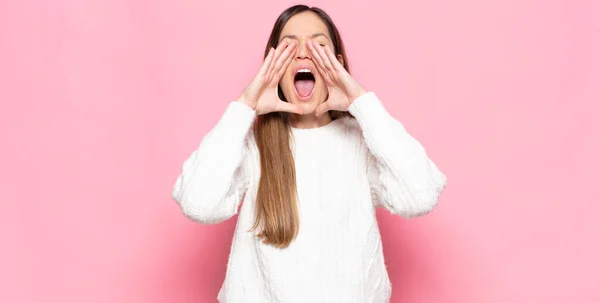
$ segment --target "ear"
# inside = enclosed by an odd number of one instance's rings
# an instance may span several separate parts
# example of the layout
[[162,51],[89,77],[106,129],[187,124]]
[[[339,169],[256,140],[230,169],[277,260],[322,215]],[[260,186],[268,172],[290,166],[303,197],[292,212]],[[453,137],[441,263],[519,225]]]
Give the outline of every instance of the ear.
[[344,65],[344,59],[342,55],[341,54],[337,54],[337,57],[341,64]]

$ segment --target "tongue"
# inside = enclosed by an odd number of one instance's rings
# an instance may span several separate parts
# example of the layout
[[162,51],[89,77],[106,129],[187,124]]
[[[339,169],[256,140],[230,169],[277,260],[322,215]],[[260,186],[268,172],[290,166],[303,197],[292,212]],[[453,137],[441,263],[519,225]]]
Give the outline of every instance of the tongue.
[[315,80],[296,80],[294,84],[297,91],[300,96],[305,97],[310,95],[313,90],[315,84]]

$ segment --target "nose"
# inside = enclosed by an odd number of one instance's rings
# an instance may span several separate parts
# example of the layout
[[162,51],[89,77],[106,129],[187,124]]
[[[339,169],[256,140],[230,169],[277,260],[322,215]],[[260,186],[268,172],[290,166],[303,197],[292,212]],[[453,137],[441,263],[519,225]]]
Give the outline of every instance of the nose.
[[307,44],[309,40],[303,39],[299,40],[298,39],[298,44],[296,48],[296,54],[295,58],[298,59],[311,59],[310,52],[310,51]]

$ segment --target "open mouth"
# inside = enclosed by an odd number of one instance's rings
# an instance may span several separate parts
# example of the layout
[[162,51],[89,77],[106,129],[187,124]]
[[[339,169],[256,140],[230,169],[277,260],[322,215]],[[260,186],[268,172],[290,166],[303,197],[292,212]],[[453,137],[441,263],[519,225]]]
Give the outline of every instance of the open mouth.
[[310,99],[313,93],[315,86],[315,78],[311,70],[307,68],[300,68],[296,73],[294,77],[294,85],[296,93],[298,97],[301,101],[305,101]]

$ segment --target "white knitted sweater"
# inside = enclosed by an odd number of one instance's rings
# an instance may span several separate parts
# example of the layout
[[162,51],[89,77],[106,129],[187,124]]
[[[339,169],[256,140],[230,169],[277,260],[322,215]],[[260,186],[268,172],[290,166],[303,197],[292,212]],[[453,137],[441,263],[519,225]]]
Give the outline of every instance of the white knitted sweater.
[[390,115],[372,91],[354,100],[349,109],[354,118],[346,117],[335,120],[322,127],[307,129],[292,128],[294,154],[298,193],[300,225],[298,236],[288,248],[280,249],[261,243],[251,230],[254,221],[255,201],[260,173],[259,155],[251,128],[257,113],[240,102],[231,102],[218,123],[203,139],[199,147],[186,161],[173,189],[172,196],[187,217],[204,224],[218,223],[240,212],[230,253],[226,277],[218,296],[219,302],[248,303],[279,302],[292,303],[342,302],[346,303],[389,302],[391,287],[383,257],[381,240],[374,207],[382,207],[403,217],[421,216],[432,210],[446,184],[446,177],[428,157],[422,145],[406,131],[402,124]]

